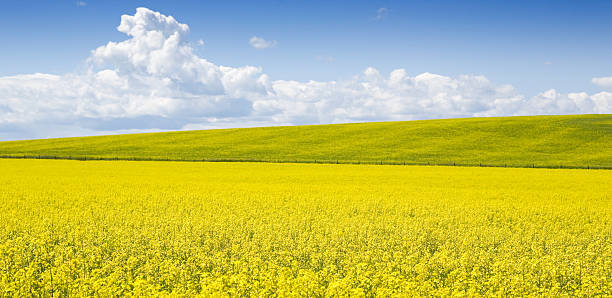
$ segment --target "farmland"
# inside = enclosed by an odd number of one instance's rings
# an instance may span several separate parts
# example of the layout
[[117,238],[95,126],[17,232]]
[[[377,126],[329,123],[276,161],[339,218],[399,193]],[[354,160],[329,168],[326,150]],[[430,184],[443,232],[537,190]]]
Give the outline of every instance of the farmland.
[[305,296],[362,295],[467,295],[500,296],[522,295],[583,296],[612,295],[612,170],[592,170],[455,167],[240,163],[214,163],[40,160],[0,160],[0,296],[149,295],[159,293],[178,295],[300,295]]
[[57,158],[184,160],[267,161],[294,162],[355,163],[383,163],[433,165],[479,165],[525,167],[549,167],[612,168],[612,115],[571,115],[567,116],[545,116],[455,119],[325,125],[206,130],[86,137],[0,142],[0,156],[19,156]]

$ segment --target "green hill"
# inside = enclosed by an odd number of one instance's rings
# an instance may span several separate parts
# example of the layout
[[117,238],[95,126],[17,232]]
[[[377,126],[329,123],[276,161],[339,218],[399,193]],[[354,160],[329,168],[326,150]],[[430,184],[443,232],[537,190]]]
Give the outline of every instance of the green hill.
[[482,165],[532,167],[612,167],[612,115],[574,115],[570,116],[545,116],[455,119],[347,124],[227,129],[119,135],[0,142],[0,156],[34,156],[66,158],[100,158],[174,160],[229,160],[325,162],[337,162],[431,164]]

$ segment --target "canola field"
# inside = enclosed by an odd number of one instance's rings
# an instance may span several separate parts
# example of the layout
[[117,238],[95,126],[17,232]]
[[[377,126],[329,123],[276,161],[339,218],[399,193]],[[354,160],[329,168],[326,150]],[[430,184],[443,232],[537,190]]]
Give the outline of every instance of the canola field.
[[25,157],[35,158],[118,159],[249,161],[268,161],[318,163],[385,163],[429,165],[452,165],[530,167],[545,167],[612,168],[612,114],[594,115],[539,116],[444,119],[412,121],[276,127],[244,128],[115,135],[0,142],[0,156]]
[[612,170],[533,169],[348,165],[98,161],[0,160],[0,296],[29,296],[46,297],[96,295],[105,297],[117,295],[290,296],[432,296],[463,295],[476,296],[543,295],[611,296],[612,288]]

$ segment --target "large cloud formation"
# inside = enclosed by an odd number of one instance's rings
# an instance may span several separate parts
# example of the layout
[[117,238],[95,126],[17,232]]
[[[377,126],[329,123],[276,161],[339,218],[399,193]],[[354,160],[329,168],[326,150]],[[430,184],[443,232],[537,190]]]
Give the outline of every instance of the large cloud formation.
[[[282,80],[271,80],[259,67],[247,66],[236,68],[216,65],[196,55],[188,39],[189,27],[173,18],[145,8],[138,8],[134,15],[123,15],[117,29],[129,37],[126,41],[111,42],[92,51],[85,72],[61,75],[35,74],[0,77],[0,139],[9,139],[102,134],[106,133],[268,125],[305,124],[484,116],[590,113],[612,113],[612,93],[602,92],[591,95],[584,93],[559,94],[553,89],[530,98],[526,98],[509,85],[495,85],[483,76],[463,75],[455,78],[428,73],[410,77],[404,69],[397,69],[388,74],[380,74],[375,68],[369,68],[349,80],[324,82],[313,81],[305,82]],[[607,79],[596,79],[597,84],[608,85]]]

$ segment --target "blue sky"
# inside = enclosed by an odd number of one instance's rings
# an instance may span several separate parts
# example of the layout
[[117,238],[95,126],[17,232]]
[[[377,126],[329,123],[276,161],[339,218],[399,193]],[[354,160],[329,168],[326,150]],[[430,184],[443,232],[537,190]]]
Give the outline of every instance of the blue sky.
[[[81,74],[91,67],[92,51],[110,41],[121,42],[130,38],[117,30],[122,15],[134,15],[137,7],[145,7],[189,26],[189,32],[184,42],[196,56],[214,64],[234,67],[255,66],[272,81],[362,82],[370,79],[355,79],[371,67],[387,78],[393,70],[402,69],[407,77],[415,78],[424,73],[434,74],[462,82],[461,75],[487,78],[490,90],[479,90],[480,94],[498,94],[500,86],[512,85],[512,93],[527,101],[554,88],[555,98],[585,91],[590,97],[610,89],[612,70],[612,1],[100,1],[3,1],[0,13],[0,35],[4,39],[0,48],[0,78],[37,73],[54,75]],[[346,121],[407,119],[462,116],[565,113],[572,113],[571,109],[502,110],[496,108],[469,110],[462,114],[449,113],[403,112],[404,118],[375,116],[342,117],[302,116],[292,119],[280,117],[265,119],[263,114],[251,113],[248,120],[225,119],[223,126],[248,126],[252,123],[269,124],[331,123]],[[180,128],[211,127],[222,118],[203,112],[208,119],[183,124]],[[96,66],[96,71],[111,69],[127,82],[125,67],[121,72],[117,61],[105,60],[106,66]],[[51,134],[25,134],[33,136],[96,134],[90,127]],[[22,92],[4,99],[6,108],[16,118],[18,109],[12,101],[32,92]],[[275,45],[264,49],[256,49],[248,43],[252,37],[259,37]],[[143,114],[104,115],[105,119],[146,116],[181,117],[147,112]],[[13,138],[15,127],[26,130],[26,125],[6,122],[4,138]],[[609,98],[596,100],[598,108],[584,111],[608,112]],[[253,106],[260,98],[245,96],[241,94],[229,97],[245,99]],[[434,94],[409,93],[433,98],[450,92],[439,90]],[[272,82],[266,94],[275,95],[279,92]],[[457,95],[472,100],[471,89]],[[349,109],[340,103],[334,108],[350,114]],[[401,110],[394,101],[386,105],[394,111]],[[603,84],[593,84],[593,78],[604,78]],[[344,98],[353,91],[335,94]],[[309,86],[298,87],[305,93]],[[0,113],[4,106],[0,97]],[[33,89],[42,92],[38,84]],[[0,121],[0,139],[3,125]],[[149,127],[154,130],[164,127]],[[511,96],[505,93],[499,97]]]
[[[109,41],[126,39],[115,29],[122,14],[131,14],[136,7],[144,6],[174,17],[190,26],[192,39],[206,42],[200,53],[214,63],[233,66],[260,65],[273,79],[316,80],[332,80],[350,76],[369,66],[385,71],[403,67],[411,74],[430,72],[446,75],[481,74],[496,82],[511,84],[524,93],[531,95],[552,87],[562,92],[595,90],[590,78],[612,75],[612,1],[171,1],[86,1],[86,6],[78,6],[75,1],[3,1],[0,16],[0,33],[4,40],[0,53],[0,75],[40,72],[57,74],[71,71],[87,58],[90,50]],[[279,41],[277,47],[268,51],[258,51],[248,46],[247,40],[254,35]],[[379,8],[389,9],[387,15],[380,20],[375,17]]]

